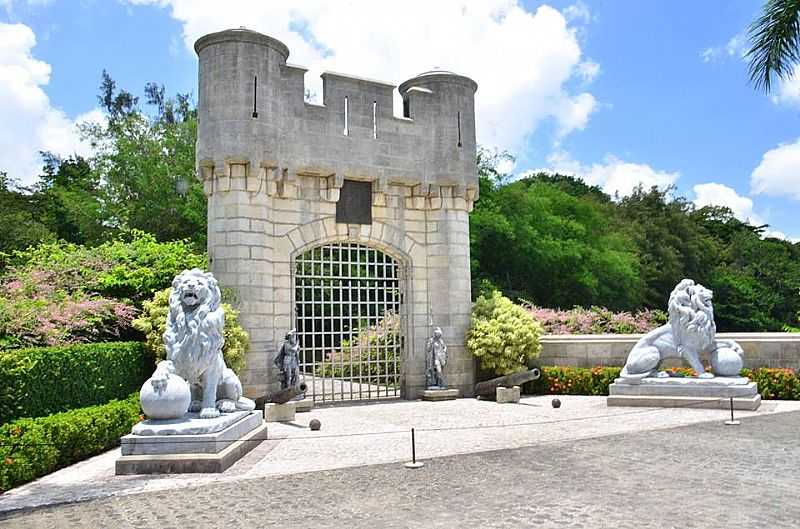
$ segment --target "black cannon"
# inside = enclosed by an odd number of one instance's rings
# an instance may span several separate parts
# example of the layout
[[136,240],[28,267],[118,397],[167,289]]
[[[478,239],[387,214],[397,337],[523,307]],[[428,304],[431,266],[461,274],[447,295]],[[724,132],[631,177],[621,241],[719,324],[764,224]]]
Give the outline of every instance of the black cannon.
[[487,381],[481,382],[475,385],[474,392],[476,396],[489,397],[494,399],[497,387],[506,387],[510,388],[514,386],[520,386],[525,383],[539,379],[541,375],[539,368],[534,368],[529,370],[498,377]]
[[302,382],[296,386],[286,388],[272,393],[268,398],[268,402],[279,404],[285,403],[306,392],[307,388],[306,382]]
[[256,406],[259,410],[264,408],[265,403],[283,404],[306,392],[307,386],[305,382],[301,382],[299,385],[282,389],[272,393],[268,393],[263,397],[256,399]]

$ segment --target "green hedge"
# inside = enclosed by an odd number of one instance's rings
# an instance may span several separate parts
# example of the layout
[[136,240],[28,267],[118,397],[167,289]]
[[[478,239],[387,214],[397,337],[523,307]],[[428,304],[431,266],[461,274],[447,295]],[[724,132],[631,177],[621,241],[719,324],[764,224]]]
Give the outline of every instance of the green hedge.
[[[603,367],[585,368],[548,366],[541,368],[542,374],[539,380],[526,384],[523,388],[523,392],[531,394],[580,395],[608,395],[608,387],[620,375],[621,367]],[[757,369],[743,369],[741,374],[758,383],[758,387],[763,399],[780,400],[800,400],[800,378],[794,370],[774,368],[759,368]],[[687,368],[679,368],[671,370],[687,375],[693,375],[692,370]]]
[[154,359],[141,342],[110,342],[67,346],[0,351],[0,424],[22,417],[40,417],[63,411],[104,403],[114,399],[121,399],[138,390],[154,369]]
[[134,393],[124,400],[115,400],[106,404],[84,408],[32,419],[25,418],[0,426],[0,493],[74,463],[103,452],[119,444],[121,436],[130,433],[131,429],[140,419],[139,395]]

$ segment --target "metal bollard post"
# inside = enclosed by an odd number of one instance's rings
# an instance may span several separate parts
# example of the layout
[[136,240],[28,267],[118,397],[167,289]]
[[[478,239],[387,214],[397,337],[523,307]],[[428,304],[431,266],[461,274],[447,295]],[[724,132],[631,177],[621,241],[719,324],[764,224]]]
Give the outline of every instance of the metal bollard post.
[[739,425],[742,423],[738,420],[735,420],[734,415],[734,406],[733,397],[730,397],[730,413],[731,417],[730,420],[726,421],[725,422],[726,425]]
[[404,467],[414,469],[424,467],[424,463],[416,461],[415,440],[415,430],[413,427],[411,430],[411,439],[412,457],[412,461],[405,463]]

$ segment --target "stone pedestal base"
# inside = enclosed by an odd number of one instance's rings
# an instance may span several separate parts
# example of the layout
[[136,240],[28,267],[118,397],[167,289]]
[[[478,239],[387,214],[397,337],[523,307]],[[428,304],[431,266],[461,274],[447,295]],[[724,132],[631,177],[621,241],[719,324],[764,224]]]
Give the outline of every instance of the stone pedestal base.
[[[227,415],[219,419],[207,419],[210,423],[205,430],[218,430],[207,433],[187,434],[174,432],[191,431],[199,427],[197,420],[187,417],[182,426],[178,420],[170,421],[145,421],[149,424],[140,423],[133,431],[148,432],[143,435],[130,434],[121,438],[121,450],[123,455],[116,462],[116,475],[167,473],[215,473],[222,472],[255,447],[266,438],[267,430],[259,412],[253,411]],[[220,424],[228,424],[222,430],[218,429]]]
[[520,400],[521,391],[519,386],[514,386],[510,388],[499,386],[496,389],[496,403],[518,403]]
[[430,388],[426,389],[422,392],[422,399],[428,401],[434,401],[453,400],[459,397],[459,390],[454,388],[450,389],[434,389]]
[[734,409],[755,410],[760,406],[761,397],[758,391],[757,384],[744,377],[718,377],[707,379],[688,377],[678,377],[662,378],[655,377],[638,380],[618,378],[609,388],[608,406],[673,407],[730,409],[730,398],[733,398]]
[[218,417],[207,419],[199,419],[199,413],[187,413],[183,418],[162,420],[150,419],[139,422],[132,429],[132,436],[141,437],[191,435],[212,434],[226,429],[255,412],[237,411],[235,412],[222,414]]
[[296,403],[291,401],[283,404],[269,403],[265,404],[264,413],[264,418],[266,422],[290,422],[295,420],[296,408]]
[[293,401],[295,405],[296,411],[297,413],[308,412],[312,411],[314,406],[314,401],[310,398],[306,398],[297,401]]

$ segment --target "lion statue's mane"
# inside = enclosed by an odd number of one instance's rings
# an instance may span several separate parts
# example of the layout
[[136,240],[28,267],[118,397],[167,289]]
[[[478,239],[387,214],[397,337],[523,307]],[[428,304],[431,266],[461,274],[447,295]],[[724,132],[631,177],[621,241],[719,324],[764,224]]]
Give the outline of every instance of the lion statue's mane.
[[701,377],[710,377],[714,375],[706,372],[700,356],[709,353],[715,374],[725,376],[736,376],[742,365],[742,351],[739,345],[731,340],[715,340],[716,330],[712,303],[713,293],[708,289],[690,279],[684,279],[675,287],[670,296],[668,304],[668,323],[648,333],[639,340],[629,354],[621,373],[622,378],[637,379],[653,376],[666,376],[663,372],[659,373],[658,368],[662,360],[668,358],[681,358]]
[[[217,281],[213,276],[198,269],[181,272],[173,281],[169,301],[169,309],[166,329],[163,339],[167,352],[167,358],[171,359],[177,370],[189,381],[198,380],[200,374],[211,365],[222,360],[222,350],[224,343],[224,312],[220,306],[221,294]],[[189,306],[184,304],[184,297],[189,293],[191,284],[197,284],[198,288],[192,288],[199,298],[199,305]]]
[[180,376],[190,385],[192,392],[192,402],[188,411],[200,411],[200,418],[213,418],[224,412],[254,409],[254,402],[242,396],[242,386],[236,374],[225,366],[222,350],[224,343],[224,314],[221,304],[221,294],[217,281],[212,274],[198,269],[184,271],[173,279],[166,329],[163,338],[166,350],[166,360],[159,363],[154,378],[165,381],[172,375]]

